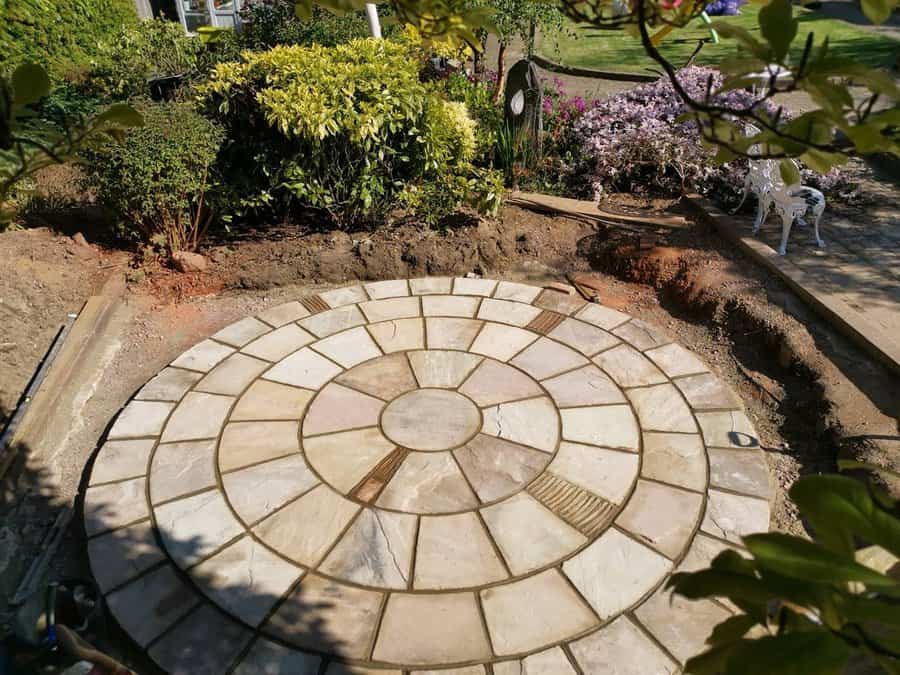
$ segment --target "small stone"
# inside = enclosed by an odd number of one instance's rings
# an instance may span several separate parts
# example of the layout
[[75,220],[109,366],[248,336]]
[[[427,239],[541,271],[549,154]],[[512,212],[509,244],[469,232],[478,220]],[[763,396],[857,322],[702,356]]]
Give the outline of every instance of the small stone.
[[205,271],[208,267],[208,260],[200,254],[183,251],[177,251],[172,254],[172,263],[176,270],[183,273],[200,272]]

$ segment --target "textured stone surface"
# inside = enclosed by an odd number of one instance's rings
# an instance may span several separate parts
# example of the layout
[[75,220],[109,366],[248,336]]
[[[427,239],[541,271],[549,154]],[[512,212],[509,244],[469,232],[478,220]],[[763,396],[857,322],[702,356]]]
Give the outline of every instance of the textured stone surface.
[[392,354],[355,367],[339,376],[336,381],[384,400],[390,400],[401,394],[416,388],[417,384],[405,354]]
[[626,344],[622,344],[599,354],[593,360],[622,386],[627,387],[644,386],[666,382],[666,377],[652,362],[632,347]]
[[459,387],[476,366],[482,361],[480,357],[462,352],[434,350],[410,352],[409,357],[417,382],[421,388],[444,388],[453,389]]
[[757,532],[767,531],[769,523],[769,507],[767,502],[758,498],[735,495],[710,489],[706,511],[700,528],[705,532],[729,541],[740,542],[743,536]]
[[460,446],[471,438],[478,432],[481,422],[481,416],[477,407],[467,398],[455,392],[438,389],[422,389],[405,394],[391,402],[385,409],[381,422],[385,436],[401,447],[426,451],[445,450]]
[[206,340],[199,343],[173,361],[171,366],[202,372],[207,372],[229,355],[235,352],[234,348],[219,343],[212,340]]
[[287,357],[267,371],[264,376],[266,379],[307,389],[318,389],[329,380],[341,372],[341,368],[334,362],[308,348],[303,348]]
[[606,500],[615,504],[621,504],[629,494],[638,472],[639,458],[635,453],[612,450],[563,441],[555,458],[548,468],[552,472]]
[[639,319],[633,319],[627,323],[612,330],[615,335],[628,342],[637,349],[642,351],[667,344],[672,341],[663,331]]
[[641,469],[642,476],[698,491],[705,490],[707,476],[707,463],[702,441],[699,435],[687,434],[647,432],[643,434],[643,461]]
[[376,426],[385,404],[382,400],[335,383],[330,383],[323,388],[310,406],[303,423],[303,432],[305,436],[315,435],[348,429]]
[[452,278],[446,277],[426,277],[428,278],[410,279],[409,284],[413,295],[448,294],[452,292]]
[[373,282],[364,285],[365,291],[371,299],[380,299],[405,296],[411,295],[406,280],[387,280],[385,281]]
[[503,403],[483,410],[484,420],[483,433],[502,438],[547,452],[554,452],[558,439],[557,410],[548,397],[541,397],[508,403]]
[[576,318],[585,321],[608,331],[613,329],[627,322],[630,318],[628,315],[608,307],[597,304],[588,304],[575,314]]
[[544,290],[535,300],[533,304],[540,308],[558,312],[564,314],[572,314],[583,307],[586,303],[577,293],[568,294],[553,290]]
[[173,442],[187,440],[214,438],[220,433],[223,423],[234,402],[234,397],[192,392],[186,395],[171,414],[161,438],[161,442]]
[[562,422],[562,436],[566,440],[604,447],[637,450],[639,446],[639,437],[638,426],[630,407],[626,405],[609,405],[607,406],[572,408],[560,411]]
[[480,499],[485,502],[492,501],[519,489],[533,479],[546,464],[549,458],[546,454],[524,446],[483,434],[479,434],[464,446],[453,451],[454,456]]
[[701,429],[706,445],[710,447],[737,448],[747,449],[760,447],[759,440],[750,422],[744,413],[737,411],[727,411],[723,412],[696,412],[696,418]]
[[235,621],[218,612],[208,605],[203,605],[189,614],[179,625],[177,629],[168,633],[151,647],[149,651],[150,656],[163,668],[174,675],[212,675],[226,671],[252,638],[252,633]]
[[395,448],[395,444],[385,438],[378,428],[372,427],[366,429],[342,432],[304,439],[304,450],[308,461],[322,476],[328,482],[343,492],[349,492],[380,461]]
[[163,370],[146,384],[142,388],[135,398],[141,400],[178,401],[203,375],[193,371],[170,367]]
[[144,495],[146,480],[142,477],[121,482],[91,487],[86,491],[84,505],[85,527],[87,535],[91,536],[129,524],[147,517],[149,513]]
[[218,341],[238,348],[242,347],[256,338],[271,330],[270,326],[253,317],[248,317],[232,324],[215,333],[212,337]]
[[229,356],[209,372],[195,387],[196,391],[234,396],[238,395],[264,371],[271,366],[268,362],[239,353]]
[[232,412],[230,419],[234,421],[273,420],[298,420],[302,417],[306,407],[314,395],[314,391],[302,389],[265,380],[256,380],[239,399]]
[[458,295],[490,296],[497,285],[497,281],[488,279],[477,279],[457,277],[453,279],[453,294]]
[[232,514],[223,496],[217,490],[210,490],[205,492],[162,505],[155,508],[156,525],[163,542],[168,552],[180,567],[186,568],[205,558],[225,543],[244,532],[244,527]]
[[500,363],[492,359],[484,359],[460,388],[460,392],[471,398],[480,406],[489,406],[504,402],[534,397],[543,393],[540,387],[533,379],[511,366]]
[[701,515],[702,499],[701,495],[665,485],[640,479],[634,492],[625,508],[616,520],[616,524],[673,560],[687,547],[695,526]]
[[298,423],[291,421],[274,421],[272,422],[237,422],[228,424],[224,429],[219,447],[218,457],[219,467],[223,473],[245,466],[299,452]]
[[149,401],[132,401],[121,411],[108,435],[108,439],[135,438],[158,435],[174,405],[170,403]]
[[142,476],[146,473],[148,461],[152,450],[155,444],[155,438],[130,440],[108,441],[102,446],[95,461],[90,478],[90,484],[92,485]]
[[537,296],[540,292],[540,288],[535,286],[505,281],[500,281],[497,286],[495,291],[493,297],[499,299],[511,300],[526,303],[531,303]]
[[674,343],[646,351],[646,355],[670,378],[707,372],[708,368],[698,357],[683,347]]
[[644,430],[664,431],[690,433],[697,431],[693,416],[689,408],[679,396],[674,386],[670,384],[661,384],[655,386],[628,390],[627,395],[633,405]]
[[477,317],[481,319],[519,326],[525,326],[541,313],[540,309],[528,304],[506,300],[484,299],[480,305]]
[[255,340],[243,348],[242,352],[271,362],[275,362],[314,341],[315,337],[295,324],[289,323]]
[[570,648],[575,659],[584,673],[594,673],[608,675],[674,675],[678,670],[678,665],[674,662],[640,629],[627,617],[619,617],[609,625],[584,638],[571,643]]
[[401,298],[393,298],[382,300],[374,300],[361,303],[360,307],[367,319],[371,323],[416,317],[420,315],[420,300],[415,297],[405,297]]
[[425,348],[425,334],[423,320],[419,318],[392,320],[369,325],[368,329],[384,353],[421,349]]
[[553,338],[575,349],[584,355],[590,357],[619,343],[618,339],[609,333],[588,323],[570,318],[567,318],[549,333],[549,337]]
[[150,479],[150,496],[153,503],[163,502],[184,495],[213,487],[216,481],[215,470],[215,454],[216,444],[214,440],[202,440],[159,445],[153,457]]
[[740,403],[736,396],[716,377],[708,373],[687,376],[674,381],[683,394],[691,407],[697,410],[733,409],[740,408]]
[[542,381],[543,386],[548,390],[555,402],[560,408],[569,407],[579,407],[617,403],[627,403],[624,395],[617,385],[599,369],[591,364],[582,368]]
[[589,363],[587,359],[576,351],[545,338],[541,338],[532,344],[511,360],[510,363],[520,368],[536,379],[541,380]]
[[728,490],[767,499],[771,493],[769,473],[763,454],[757,451],[742,451],[713,448],[709,450],[710,478],[711,485]]
[[421,520],[417,548],[414,588],[429,590],[463,588],[469,586],[478,586],[501,580],[508,576],[502,563],[495,552],[487,533],[476,515],[471,513],[435,517],[424,516]]
[[306,330],[318,337],[325,337],[346,329],[364,324],[366,321],[356,304],[346,306],[312,315],[297,322]]
[[428,346],[432,349],[468,349],[482,328],[482,322],[471,319],[459,318],[429,318],[425,319]]
[[469,318],[474,317],[482,298],[467,296],[458,296],[440,295],[438,296],[423,296],[422,301],[422,309],[425,317],[458,317]]
[[372,340],[365,328],[360,327],[342,332],[321,340],[313,344],[312,348],[345,368],[349,368],[363,362],[381,355],[381,352]]
[[479,501],[468,485],[463,474],[449,452],[435,452],[421,453],[417,452],[409,454],[387,485],[376,503],[380,506],[415,513],[440,513],[474,508]]
[[145,520],[135,524],[94,538],[88,541],[87,546],[92,573],[101,590],[107,592],[129,580],[133,579],[165,559],[163,551],[157,546],[149,520]]
[[292,499],[304,493],[320,482],[300,454],[293,454],[286,457],[269,461],[223,475],[222,480],[223,487],[233,508],[241,519],[248,524],[254,523]]
[[518,353],[537,338],[536,334],[515,327],[492,323],[486,323],[471,346],[470,351],[491,357],[500,361],[507,361]]
[[350,286],[320,293],[319,295],[331,308],[336,308],[355,303],[360,303],[369,299],[361,286]]
[[320,656],[292,649],[262,638],[256,641],[251,649],[234,672],[234,675],[318,675],[322,660]]
[[309,311],[298,301],[293,301],[266,309],[258,314],[259,318],[274,327],[280,327],[303,318],[309,316]]

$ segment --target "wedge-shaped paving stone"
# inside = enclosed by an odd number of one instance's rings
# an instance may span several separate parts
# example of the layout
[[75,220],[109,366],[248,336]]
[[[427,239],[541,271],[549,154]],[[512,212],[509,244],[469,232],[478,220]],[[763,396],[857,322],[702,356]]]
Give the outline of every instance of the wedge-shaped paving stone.
[[630,407],[626,405],[606,405],[608,406],[587,407],[564,409],[559,412],[562,419],[562,434],[564,439],[569,441],[612,448],[617,448],[636,451],[639,446],[639,435],[638,426]]
[[425,345],[425,330],[422,318],[392,320],[370,325],[368,329],[383,352],[388,353],[418,349],[423,349]]
[[330,307],[335,308],[362,302],[367,301],[368,297],[361,286],[350,286],[320,293],[320,296]]
[[224,359],[235,351],[234,348],[221,344],[212,340],[203,340],[171,362],[171,366],[188,369],[200,372],[207,372]]
[[315,392],[266,380],[256,380],[239,399],[231,414],[230,421],[277,420],[299,420]]
[[345,368],[349,368],[376,357],[381,356],[381,352],[372,340],[368,332],[362,327],[358,327],[334,335],[312,344],[311,348],[338,363]]
[[469,318],[474,317],[481,301],[480,297],[465,296],[435,295],[433,296],[423,296],[422,301],[423,315],[427,317],[433,316],[446,317],[460,317]]
[[217,549],[244,532],[243,526],[233,515],[221,493],[217,490],[212,490],[155,507],[156,525],[164,545],[169,554],[180,567],[187,568],[205,558]]
[[615,505],[550,472],[545,472],[529,485],[528,492],[545,506],[570,525],[590,538],[594,538],[607,528],[615,514]]
[[241,351],[252,356],[272,362],[276,362],[293,352],[298,350],[314,341],[315,337],[295,324],[289,323],[255,340],[244,347]]
[[623,313],[606,306],[598,304],[588,304],[575,314],[575,317],[583,321],[590,323],[603,329],[609,331],[625,323],[630,319],[629,315]]
[[531,303],[541,291],[540,287],[535,286],[500,280],[492,297],[499,299],[511,300],[524,303]]
[[691,601],[661,589],[635,610],[635,615],[644,627],[671,653],[683,663],[689,658],[709,649],[706,641],[716,626],[732,614],[722,607],[708,600]]
[[212,336],[215,340],[238,348],[242,347],[258,337],[270,331],[272,327],[253,317],[248,317],[223,328]]
[[234,396],[238,395],[264,371],[271,366],[269,362],[254,358],[237,352],[225,359],[208,373],[195,387],[196,391]]
[[435,670],[417,670],[411,671],[411,675],[483,675],[486,673],[484,665],[474,665],[459,668],[455,668]]
[[471,319],[459,318],[432,318],[425,319],[428,348],[433,349],[468,349],[480,331],[484,322]]
[[434,387],[453,389],[459,387],[476,366],[482,361],[481,357],[458,351],[429,350],[412,352],[408,356],[420,388],[427,388]]
[[278,363],[265,373],[265,379],[308,389],[317,389],[342,371],[341,367],[330,360],[307,347],[305,347],[287,357]]
[[289,643],[304,648],[358,659],[366,657],[376,630],[383,597],[382,593],[353,587],[326,579],[311,572],[304,578],[296,589],[276,611],[263,627],[263,631]]
[[298,322],[302,327],[318,337],[325,337],[347,329],[365,324],[366,320],[356,305],[350,305],[315,314]]
[[[679,565],[676,571],[685,572],[692,572],[708,568],[713,559],[722,552],[726,550],[741,552],[742,550],[735,546],[705,535],[701,532],[695,536],[687,553]],[[743,551],[744,556],[747,557],[747,552]]]
[[303,435],[308,436],[349,429],[368,427],[377,425],[381,411],[386,403],[382,400],[332,382],[324,387],[310,406],[303,423]]
[[319,568],[323,573],[363,585],[395,589],[407,589],[416,535],[417,520],[415,516],[376,509],[366,508],[359,515]]
[[667,375],[671,378],[707,372],[708,368],[696,355],[683,347],[674,343],[646,351],[646,355]]
[[537,379],[544,379],[589,363],[585,357],[571,349],[546,338],[540,338],[511,360],[511,364],[522,369]]
[[148,401],[132,401],[120,412],[108,435],[108,440],[154,436],[158,436],[171,411],[175,406],[171,403]]
[[542,567],[562,558],[587,542],[586,538],[526,493],[522,492],[491,506],[482,509],[481,513],[486,524],[513,574],[520,575]]
[[521,445],[483,434],[479,434],[464,446],[453,451],[455,457],[469,482],[482,502],[490,502],[512,493],[527,484],[543,469],[549,458],[547,454]]
[[222,480],[224,489],[232,506],[240,518],[246,523],[254,523],[268,515],[290,500],[311,489],[320,482],[300,454],[294,454],[287,457],[266,462],[223,475]]
[[521,661],[510,661],[493,664],[494,675],[576,675],[576,671],[561,648],[557,647],[527,657]]
[[153,457],[150,476],[150,500],[155,504],[191,493],[200,491],[214,486],[216,482],[215,467],[215,455],[216,443],[214,439],[161,444],[157,448]]
[[370,323],[401,319],[414,318],[420,316],[420,300],[416,297],[405,297],[401,298],[393,298],[382,300],[373,300],[361,303],[360,308]]
[[500,404],[483,410],[484,423],[482,431],[488,435],[502,438],[550,453],[554,451],[559,440],[558,415],[556,408],[547,396]]
[[480,319],[524,327],[540,314],[541,310],[531,305],[512,301],[486,298],[481,302],[477,317]]
[[200,603],[200,598],[189,585],[182,581],[172,566],[167,564],[137,579],[123,588],[112,593],[105,598],[106,604],[118,623],[127,631],[129,636],[141,647],[145,647],[168,629],[177,621]]
[[192,572],[192,577],[208,597],[225,610],[250,626],[257,626],[304,571],[300,568],[284,560],[250,537],[246,536],[199,564]]
[[474,508],[478,503],[477,497],[472,492],[458,466],[449,452],[413,452],[408,455],[385,488],[376,502],[376,506],[416,513],[443,513]]
[[402,395],[387,405],[381,419],[381,426],[385,436],[399,446],[414,450],[431,451],[447,450],[462,445],[477,433],[481,424],[481,414],[473,402],[457,392],[440,389],[421,389]]
[[729,541],[740,542],[743,536],[758,532],[768,531],[770,512],[768,502],[754,497],[741,496],[712,489],[708,493],[708,500],[701,528],[705,532]]
[[219,447],[218,460],[220,471],[226,472],[260,462],[299,452],[300,448],[298,437],[299,423],[291,421],[275,421],[271,422],[241,422],[231,423],[226,426]]
[[704,374],[687,376],[674,381],[684,395],[691,407],[697,410],[724,410],[740,408],[740,401],[718,378],[708,372]]
[[575,349],[584,355],[589,357],[614,346],[620,342],[618,338],[603,330],[585,322],[570,318],[567,318],[549,333],[549,337],[553,338]]
[[507,578],[508,574],[497,555],[485,530],[476,514],[471,512],[453,515],[439,516],[423,516],[420,523],[416,555],[414,588],[421,590],[454,589],[487,584]]
[[672,563],[654,550],[641,544],[615,529],[608,529],[591,545],[563,564],[563,571],[597,613],[601,620],[605,620],[631,607],[659,583],[671,571]]
[[338,489],[347,493],[354,487],[386,456],[394,449],[395,445],[385,437],[377,427],[344,432],[304,439],[303,446],[307,459],[323,478]]
[[267,518],[254,528],[254,533],[264,542],[283,555],[303,565],[313,566],[319,563],[360,508],[324,485],[319,485]]
[[85,493],[84,508],[85,526],[86,534],[90,537],[134,522],[149,517],[149,512],[145,495],[146,478],[143,477],[89,488]]
[[201,378],[202,374],[192,371],[169,367],[163,370],[143,386],[135,398],[139,400],[152,400],[176,402],[181,399],[188,390]]
[[639,350],[643,351],[668,344],[672,340],[662,330],[643,321],[638,319],[632,319],[631,321],[612,330],[616,336],[628,342]]
[[700,518],[703,501],[702,495],[661,484],[643,480],[639,480],[634,493],[615,523],[639,539],[673,559],[679,556],[686,548]]
[[550,289],[541,292],[533,303],[535,306],[563,314],[570,315],[582,308],[587,303],[576,293],[569,294]]
[[654,384],[664,383],[668,380],[663,373],[649,360],[631,346],[623,344],[598,354],[593,360],[611,376],[620,387],[627,387],[644,386]]
[[165,559],[164,553],[157,545],[149,519],[89,540],[87,545],[92,573],[100,589],[105,593],[111,589],[134,578]]
[[166,425],[161,438],[162,443],[190,440],[197,440],[217,437],[221,431],[228,413],[235,401],[233,397],[197,392],[191,392],[185,396],[172,413]]
[[712,448],[708,450],[710,467],[710,484],[715,487],[767,499],[770,494],[770,479],[764,456],[760,451],[742,451]]
[[615,504],[621,504],[629,494],[638,474],[639,458],[637,454],[566,442],[562,442],[556,456],[548,467],[549,471]]
[[350,664],[342,663],[335,661],[331,661],[325,671],[325,675],[403,675],[400,670],[393,669],[371,668]]
[[425,277],[427,278],[409,279],[410,288],[413,295],[451,294],[453,280],[449,277]]
[[507,361],[538,338],[537,334],[515,327],[491,323],[485,323],[483,328],[471,346],[470,351],[488,356],[501,361]]
[[298,301],[293,301],[272,307],[261,312],[257,315],[260,319],[277,328],[309,316],[309,311]]
[[150,455],[156,441],[152,439],[108,441],[102,446],[94,462],[90,478],[90,485],[115,481],[142,476],[147,473],[147,466]]
[[463,662],[491,658],[491,652],[478,611],[477,601],[474,593],[418,594],[395,593],[389,597],[373,654],[373,659],[409,665],[437,665]]
[[596,366],[590,365],[543,381],[542,383],[559,407],[579,407],[617,403],[626,403],[625,396],[616,384]]
[[456,277],[453,281],[453,295],[459,295],[490,296],[493,292],[497,284],[496,280]]
[[322,660],[320,656],[304,652],[284,646],[260,637],[254,644],[247,655],[243,658],[239,666],[233,671],[233,675],[318,675]]
[[647,431],[663,431],[672,432],[695,433],[697,429],[692,413],[678,393],[677,389],[671,384],[662,384],[644,388],[629,389],[626,393],[633,405],[640,421],[642,428]]
[[760,447],[760,443],[754,428],[745,414],[739,411],[724,411],[722,412],[696,412],[696,418],[701,428],[706,445],[711,447],[738,448],[748,449]]
[[388,298],[406,296],[411,295],[406,280],[391,280],[381,281],[365,284],[364,287],[369,297],[374,300]]
[[597,625],[596,618],[589,608],[556,569],[550,569],[538,574],[510,583],[482,590],[480,594],[490,637],[495,653],[500,656],[525,652],[569,638]]
[[707,462],[701,437],[697,434],[687,434],[648,432],[643,434],[643,457],[641,473],[643,477],[670,483],[692,490],[701,491],[705,490],[707,479]]
[[149,654],[156,663],[171,675],[215,675],[225,672],[249,643],[253,636],[252,632],[208,605],[204,605],[189,614],[179,625],[177,629],[168,633],[150,648]]
[[621,616],[600,630],[569,645],[572,654],[584,673],[611,675],[674,675],[679,669],[678,665],[650,638],[628,618]]
[[389,400],[418,387],[405,354],[391,354],[357,366],[339,376],[336,381],[384,400]]
[[543,392],[538,384],[531,378],[512,366],[500,363],[491,359],[485,359],[466,380],[459,391],[474,400],[478,405],[483,407],[511,401],[540,396]]

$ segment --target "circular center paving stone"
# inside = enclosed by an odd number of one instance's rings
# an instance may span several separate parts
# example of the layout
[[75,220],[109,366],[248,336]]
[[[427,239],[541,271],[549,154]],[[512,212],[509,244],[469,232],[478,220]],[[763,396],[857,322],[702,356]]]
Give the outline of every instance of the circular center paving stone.
[[481,415],[475,403],[457,392],[434,389],[422,389],[402,394],[387,405],[382,415],[381,426],[387,438],[399,446],[414,450],[431,451],[448,450],[462,445],[473,437],[480,429],[482,424]]
[[306,296],[227,327],[183,354],[144,386],[117,417],[93,465],[83,509],[93,571],[115,618],[164,670],[180,673],[352,673],[480,675],[528,672],[575,675],[614,671],[671,673],[700,648],[712,627],[729,613],[714,602],[672,602],[661,586],[671,572],[698,568],[749,532],[768,529],[768,473],[754,432],[735,397],[699,359],[649,324],[571,294],[514,283],[475,279],[430,278],[378,282]]

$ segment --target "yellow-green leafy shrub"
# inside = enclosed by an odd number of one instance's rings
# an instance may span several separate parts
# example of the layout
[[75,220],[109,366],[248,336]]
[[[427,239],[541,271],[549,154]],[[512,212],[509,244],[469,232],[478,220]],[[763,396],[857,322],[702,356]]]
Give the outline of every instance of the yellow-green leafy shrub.
[[279,46],[262,53],[246,52],[242,63],[219,64],[199,91],[208,112],[227,128],[229,141],[223,155],[225,170],[247,207],[311,207],[325,210],[340,224],[356,220],[373,221],[395,207],[411,207],[434,219],[465,201],[478,202],[484,195],[455,192],[450,204],[443,197],[440,204],[422,203],[423,186],[472,178],[475,143],[474,124],[462,106],[448,102],[419,80],[419,65],[406,46],[387,40],[360,39],[332,47]]

